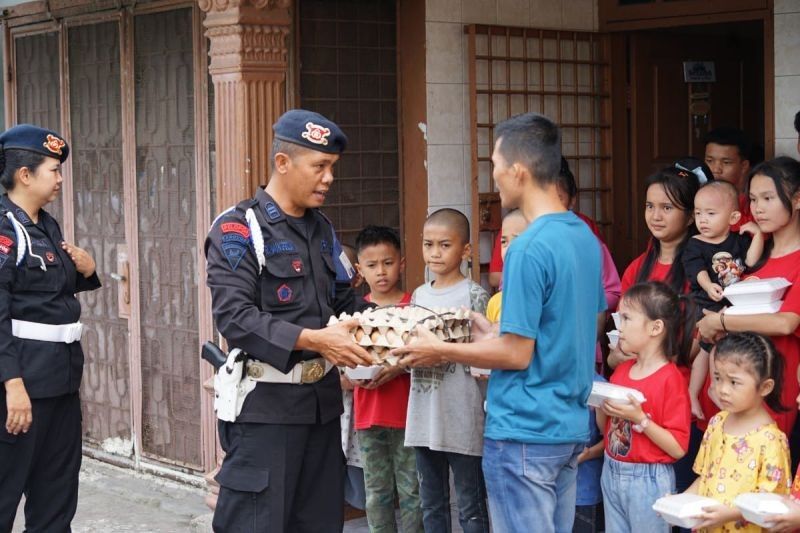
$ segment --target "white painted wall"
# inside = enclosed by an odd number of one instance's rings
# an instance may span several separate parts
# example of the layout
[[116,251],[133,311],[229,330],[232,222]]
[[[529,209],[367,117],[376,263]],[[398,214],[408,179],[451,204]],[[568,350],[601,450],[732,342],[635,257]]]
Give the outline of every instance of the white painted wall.
[[800,0],[774,0],[774,32],[775,36],[774,47],[775,77],[775,154],[792,156],[798,159],[797,144],[798,136],[793,126],[794,115],[800,110]]

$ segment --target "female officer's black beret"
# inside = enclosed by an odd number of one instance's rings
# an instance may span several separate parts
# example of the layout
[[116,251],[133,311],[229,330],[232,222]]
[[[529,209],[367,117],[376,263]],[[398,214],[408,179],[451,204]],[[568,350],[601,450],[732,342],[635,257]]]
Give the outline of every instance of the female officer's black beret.
[[34,152],[42,155],[59,159],[63,163],[67,158],[69,154],[69,146],[63,138],[56,132],[28,124],[20,124],[13,127],[0,134],[0,144],[4,150],[13,149],[19,149]]

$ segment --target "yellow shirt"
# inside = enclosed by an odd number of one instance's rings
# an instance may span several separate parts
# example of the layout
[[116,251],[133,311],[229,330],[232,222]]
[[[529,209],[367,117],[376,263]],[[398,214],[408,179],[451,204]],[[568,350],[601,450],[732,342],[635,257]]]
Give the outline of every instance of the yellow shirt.
[[491,297],[487,305],[486,310],[486,316],[490,322],[495,323],[499,322],[501,314],[502,292],[498,292]]
[[[697,494],[715,499],[726,505],[733,507],[733,500],[737,495],[748,492],[769,492],[781,494],[789,494],[790,480],[789,451],[787,438],[774,422],[769,423],[740,436],[725,434],[723,427],[729,412],[723,411],[711,418],[692,469],[701,477]],[[737,533],[762,532],[761,528],[753,524],[743,524],[731,522],[716,528],[704,530],[710,533],[722,533],[733,532]]]

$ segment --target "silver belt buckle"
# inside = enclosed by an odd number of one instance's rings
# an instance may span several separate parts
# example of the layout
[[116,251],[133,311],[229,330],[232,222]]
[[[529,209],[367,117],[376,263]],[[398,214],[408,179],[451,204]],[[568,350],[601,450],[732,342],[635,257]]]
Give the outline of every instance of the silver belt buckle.
[[318,382],[325,374],[325,365],[316,360],[311,361],[303,361],[302,363],[301,384],[309,384]]

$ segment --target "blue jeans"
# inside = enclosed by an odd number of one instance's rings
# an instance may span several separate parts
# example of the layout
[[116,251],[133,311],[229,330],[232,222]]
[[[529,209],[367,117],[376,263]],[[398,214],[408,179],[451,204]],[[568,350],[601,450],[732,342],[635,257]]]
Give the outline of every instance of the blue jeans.
[[553,444],[530,444],[484,439],[484,453],[483,464],[491,514],[492,527],[495,533],[513,533],[533,530],[538,533],[571,532],[573,528],[576,498],[577,458],[585,443]]
[[486,492],[481,465],[481,457],[455,453],[435,451],[422,447],[415,448],[424,529],[426,533],[449,533],[451,528],[449,469],[452,469],[459,510],[459,521],[464,533],[489,533],[489,522],[486,504]]
[[645,531],[655,533],[669,533],[672,527],[652,510],[652,506],[659,497],[675,492],[675,474],[672,464],[625,463],[611,458],[606,455],[601,480],[601,485],[603,493],[606,529],[606,533],[628,533]]

